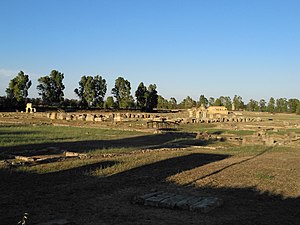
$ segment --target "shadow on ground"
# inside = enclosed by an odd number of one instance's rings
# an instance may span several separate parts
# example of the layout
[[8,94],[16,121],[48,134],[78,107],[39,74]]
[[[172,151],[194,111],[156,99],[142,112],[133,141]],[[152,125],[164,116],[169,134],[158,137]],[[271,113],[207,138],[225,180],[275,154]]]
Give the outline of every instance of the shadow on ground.
[[[182,186],[167,182],[166,178],[172,175],[224,159],[231,156],[218,154],[193,154],[172,158],[139,167],[120,173],[106,177],[93,177],[87,173],[99,168],[113,166],[120,162],[108,161],[48,174],[22,173],[11,170],[0,170],[1,185],[0,190],[0,213],[1,217],[0,224],[16,224],[24,212],[29,212],[29,224],[36,224],[54,219],[64,218],[73,221],[77,224],[121,224],[125,225],[140,224],[241,224],[297,224],[300,218],[298,213],[300,198],[294,198],[282,199],[282,196],[269,193],[260,193],[254,188],[214,188],[210,187],[198,188],[191,186]],[[171,191],[178,193],[191,193],[199,195],[215,195],[224,199],[224,206],[208,214],[202,214],[194,212],[154,208],[130,204],[130,200],[133,195],[148,192],[152,189]]]
[[97,149],[123,148],[129,148],[133,147],[144,148],[158,148],[178,139],[192,139],[196,137],[196,133],[171,132],[168,133],[152,135],[147,135],[127,138],[111,140],[87,140],[81,141],[53,142],[49,142],[38,144],[31,144],[12,146],[0,147],[0,153],[7,153],[11,154],[16,153],[22,153],[22,151],[30,151],[39,150],[47,148],[52,147],[58,148],[62,150],[80,152],[88,152]]

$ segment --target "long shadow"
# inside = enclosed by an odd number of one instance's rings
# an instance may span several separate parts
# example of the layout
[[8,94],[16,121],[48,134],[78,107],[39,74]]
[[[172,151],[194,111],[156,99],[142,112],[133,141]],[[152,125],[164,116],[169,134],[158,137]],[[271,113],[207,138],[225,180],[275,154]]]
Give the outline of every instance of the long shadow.
[[26,135],[30,134],[39,133],[36,131],[25,131],[27,132],[23,131],[7,131],[3,132],[5,131],[0,131],[0,137],[3,138],[2,136],[11,135]]
[[164,144],[179,138],[193,138],[197,135],[193,133],[187,133],[171,132],[169,133],[160,134],[154,135],[147,135],[127,138],[111,140],[90,140],[78,141],[56,142],[49,142],[37,144],[31,144],[11,146],[0,147],[0,152],[10,154],[18,152],[39,150],[47,148],[51,146],[63,150],[79,152],[88,152],[97,149],[122,148],[138,147],[142,148],[154,146],[164,145]]
[[[269,193],[260,193],[254,188],[221,188],[207,187],[201,188],[181,186],[169,182],[167,178],[180,172],[186,171],[228,158],[230,155],[214,154],[190,154],[184,156],[176,157],[141,166],[106,177],[93,177],[88,174],[94,170],[114,166],[122,166],[122,162],[112,161],[102,162],[71,169],[45,174],[40,174],[24,172],[21,173],[13,170],[0,170],[1,183],[0,188],[0,213],[1,217],[0,224],[16,224],[23,212],[29,212],[30,224],[35,224],[53,219],[66,218],[79,224],[121,224],[125,225],[138,224],[265,224],[297,224],[299,217],[298,213],[300,198],[291,198],[283,199],[282,196]],[[153,189],[203,195],[216,195],[224,199],[225,205],[209,214],[203,214],[186,211],[182,211],[147,207],[131,204],[130,199],[134,194],[147,192]]]
[[196,179],[192,181],[185,185],[190,185],[196,182],[197,181],[204,179],[211,176],[219,173],[225,170],[234,166],[239,165],[243,163],[247,162],[256,158],[264,154],[272,149],[274,147],[271,147],[267,148],[263,151],[251,157],[232,164],[226,166],[211,173]]

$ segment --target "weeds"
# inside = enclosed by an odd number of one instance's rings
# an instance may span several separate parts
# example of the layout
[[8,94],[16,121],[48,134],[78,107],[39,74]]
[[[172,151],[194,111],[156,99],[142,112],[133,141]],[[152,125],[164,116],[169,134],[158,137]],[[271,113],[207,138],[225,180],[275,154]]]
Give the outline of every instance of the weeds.
[[260,172],[256,174],[256,178],[266,180],[271,180],[275,178],[275,176],[271,175],[261,172]]

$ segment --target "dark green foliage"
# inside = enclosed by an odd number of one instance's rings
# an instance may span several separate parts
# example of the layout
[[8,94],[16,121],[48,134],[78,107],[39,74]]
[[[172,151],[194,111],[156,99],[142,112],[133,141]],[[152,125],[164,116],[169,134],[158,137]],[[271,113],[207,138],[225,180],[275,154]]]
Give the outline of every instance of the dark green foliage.
[[299,115],[300,115],[300,102],[299,102],[296,109],[296,114]]
[[214,106],[215,104],[215,99],[212,97],[210,97],[208,101],[209,106]]
[[49,76],[40,77],[38,80],[39,84],[37,87],[38,91],[39,91],[39,95],[41,95],[44,102],[44,103],[52,105],[53,104],[59,104],[63,102],[64,96],[63,89],[64,91],[65,87],[63,84],[64,74],[56,70],[52,70]]
[[203,95],[200,95],[199,100],[199,101],[198,105],[201,106],[207,107],[209,102],[208,103],[208,99]]
[[116,108],[116,105],[112,96],[108,96],[110,97],[107,97],[106,101],[104,103],[104,108],[107,109],[112,109]]
[[180,103],[180,107],[182,108],[189,109],[193,107],[196,107],[196,101],[194,100],[189,96],[188,96]]
[[267,110],[266,101],[263,99],[262,98],[259,102],[259,110],[263,112],[265,112]]
[[168,108],[168,102],[161,96],[159,97],[157,93],[156,88],[157,88],[155,84],[150,84],[147,89],[145,85],[141,82],[138,87],[135,93],[135,94],[137,101],[137,107],[143,111],[151,112],[154,108],[158,107],[159,102],[160,103],[159,107],[162,108]]
[[173,97],[171,97],[169,101],[169,103],[170,109],[174,109],[177,108],[177,100]]
[[233,109],[232,108],[232,104],[231,99],[229,96],[220,96],[220,98],[219,98],[221,101],[221,105],[224,106],[229,110]]
[[25,75],[23,71],[20,71],[17,76],[10,81],[9,86],[6,90],[8,100],[9,99],[12,103],[16,103],[12,105],[18,106],[22,106],[25,105],[25,101],[28,95],[28,91],[31,86],[31,82],[28,75]]
[[177,101],[174,97],[170,98],[170,100],[169,101],[162,96],[160,95],[158,95],[158,101],[157,108],[160,109],[173,109],[177,108]]
[[235,108],[235,110],[240,110],[244,109],[244,103],[241,96],[235,95],[233,99],[233,103]]
[[288,102],[288,112],[293,113],[295,113],[297,111],[297,107],[300,103],[300,101],[297,99],[289,99]]
[[221,102],[220,98],[217,98],[215,101],[214,106],[222,106],[222,102]]
[[160,95],[158,97],[158,101],[157,108],[160,109],[167,109],[169,108],[169,104],[168,100],[164,98]]
[[129,81],[124,79],[123,77],[118,77],[115,82],[115,86],[112,90],[112,94],[113,94],[116,100],[116,104],[119,109],[125,109],[132,108],[134,105],[134,101],[132,96],[131,95],[131,86]]
[[146,109],[146,99],[147,89],[143,82],[141,82],[138,87],[135,93],[136,100],[137,104],[137,106],[139,109],[144,110]]
[[148,87],[148,89],[146,95],[146,111],[149,112],[153,111],[154,108],[157,107],[158,103],[158,96],[156,88],[157,88],[155,84],[150,84]]
[[77,108],[79,104],[78,100],[65,98],[62,104],[63,107],[68,108],[73,108],[71,109]]
[[276,112],[287,112],[288,110],[288,103],[286,98],[280,98],[276,100]]
[[247,110],[250,111],[259,111],[259,107],[258,102],[252,99],[250,99],[249,103],[247,105]]
[[272,113],[275,112],[275,99],[272,97],[271,97],[268,103],[267,107],[267,111]]
[[82,76],[81,79],[79,83],[79,89],[76,88],[74,91],[78,96],[80,99],[80,103],[82,107],[86,108],[91,106],[96,107],[103,107],[104,99],[105,93],[106,95],[107,87],[106,80],[101,77],[102,76],[96,75],[95,77],[89,76]]

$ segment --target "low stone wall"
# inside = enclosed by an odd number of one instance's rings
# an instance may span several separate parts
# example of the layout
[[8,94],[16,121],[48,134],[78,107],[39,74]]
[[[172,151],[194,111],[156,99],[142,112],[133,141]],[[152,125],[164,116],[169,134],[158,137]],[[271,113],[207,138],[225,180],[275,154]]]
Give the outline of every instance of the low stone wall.
[[199,118],[201,119],[194,118],[190,118],[187,120],[183,120],[187,123],[217,123],[234,122],[238,123],[251,122],[260,122],[262,121],[260,117],[230,117],[224,116],[226,117],[218,116],[220,117],[212,118]]
[[46,113],[47,118],[49,118],[53,120],[57,119],[62,120],[67,120],[69,121],[74,120],[85,121],[96,122],[109,121],[118,122],[132,120],[136,120],[140,119],[144,120],[153,119],[159,117],[159,116],[155,114],[145,113],[106,113],[100,114],[94,113],[85,113],[81,114],[75,113],[73,114],[61,112],[57,113],[57,112]]

